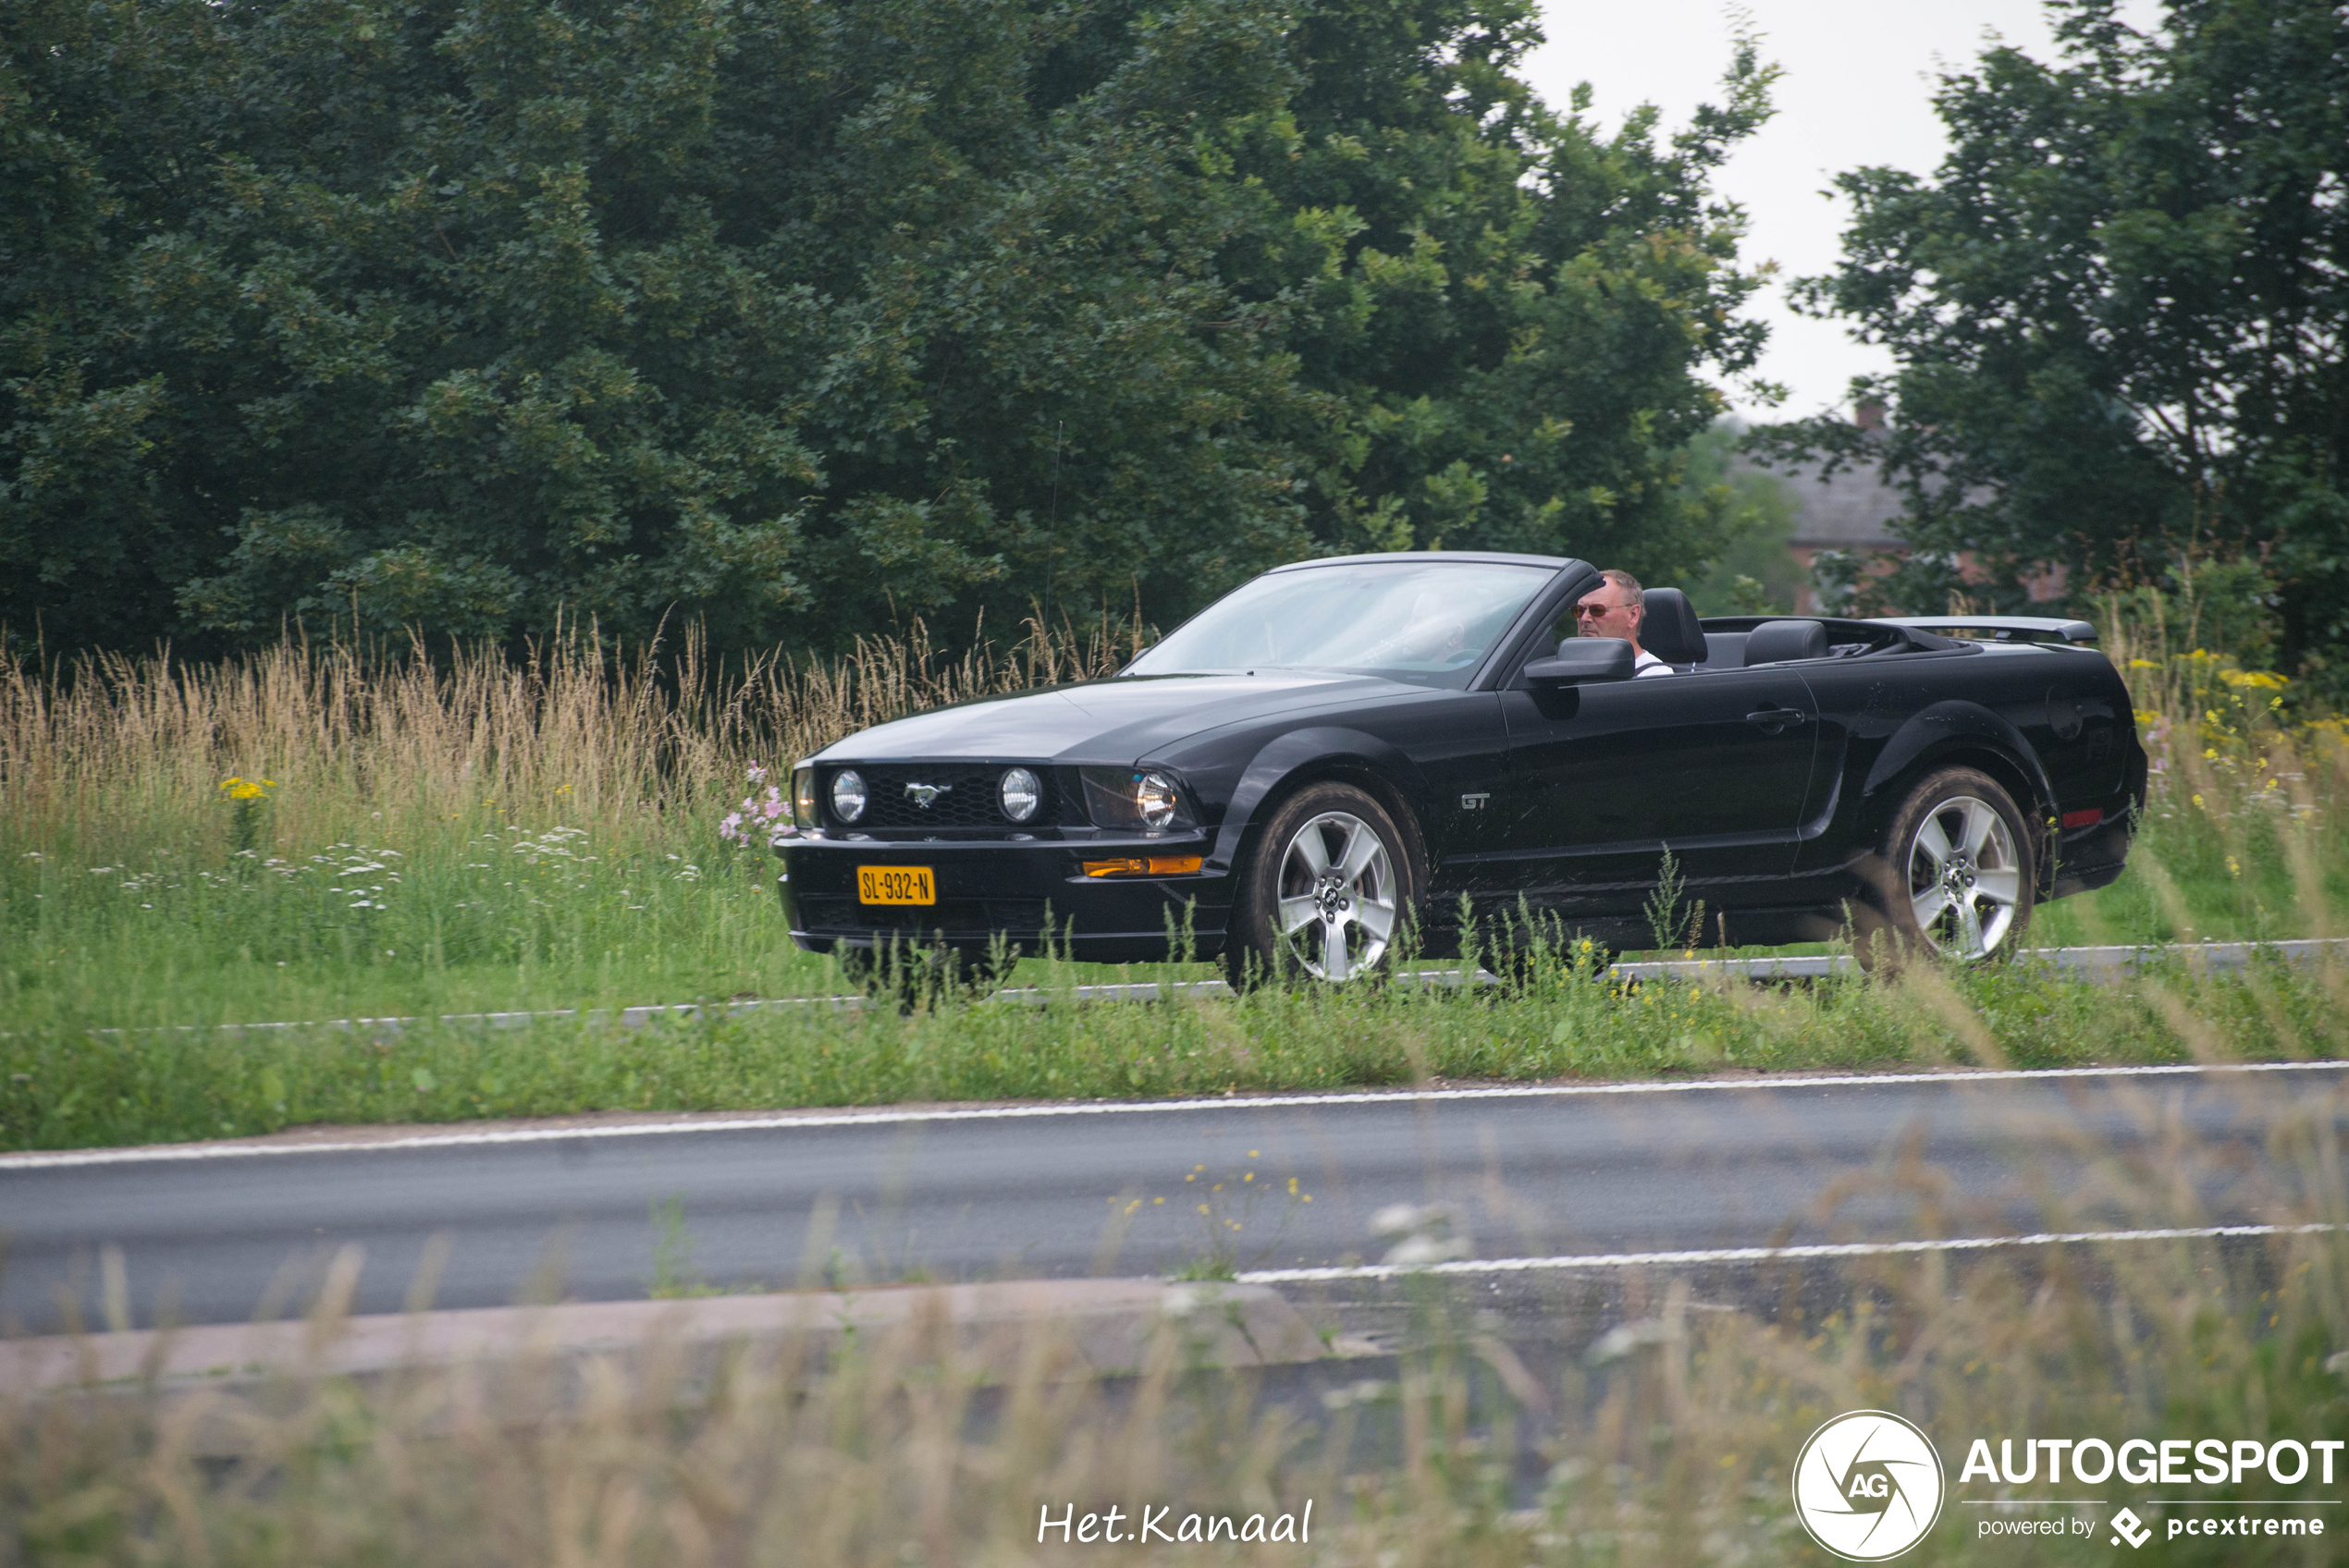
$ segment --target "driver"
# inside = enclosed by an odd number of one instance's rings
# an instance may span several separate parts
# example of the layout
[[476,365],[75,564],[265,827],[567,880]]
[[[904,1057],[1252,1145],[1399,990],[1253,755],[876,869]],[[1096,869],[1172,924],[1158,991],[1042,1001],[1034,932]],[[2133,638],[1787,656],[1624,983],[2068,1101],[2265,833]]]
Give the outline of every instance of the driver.
[[1628,572],[1618,570],[1603,570],[1601,584],[1580,599],[1575,609],[1579,636],[1620,638],[1630,643],[1635,652],[1635,678],[1674,674],[1669,664],[1641,647],[1638,634],[1645,617],[1642,584]]

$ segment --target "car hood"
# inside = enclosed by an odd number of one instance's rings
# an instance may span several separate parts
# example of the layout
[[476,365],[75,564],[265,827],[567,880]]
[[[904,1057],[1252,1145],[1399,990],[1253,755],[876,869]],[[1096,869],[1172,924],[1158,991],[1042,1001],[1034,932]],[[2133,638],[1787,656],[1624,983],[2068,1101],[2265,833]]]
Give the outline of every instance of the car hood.
[[1426,695],[1426,689],[1369,676],[1269,671],[1261,675],[1176,675],[1117,679],[973,700],[894,720],[845,738],[817,754],[824,760],[1033,760],[1123,766],[1207,729],[1333,703],[1358,704],[1384,696]]

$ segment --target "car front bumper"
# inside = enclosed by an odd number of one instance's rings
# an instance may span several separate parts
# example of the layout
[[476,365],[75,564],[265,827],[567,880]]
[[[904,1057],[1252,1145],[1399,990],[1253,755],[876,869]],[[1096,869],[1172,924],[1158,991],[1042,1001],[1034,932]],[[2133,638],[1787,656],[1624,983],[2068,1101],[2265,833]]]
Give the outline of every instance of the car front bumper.
[[[1039,952],[1049,944],[1073,960],[1105,962],[1162,962],[1185,956],[1210,960],[1222,952],[1231,896],[1229,875],[1212,864],[1191,875],[1088,876],[1083,863],[1120,857],[1207,857],[1214,836],[1201,831],[1142,839],[912,841],[796,837],[777,849],[784,869],[778,884],[794,943],[819,953],[898,943],[951,947],[973,956],[998,943],[1015,953]],[[864,866],[930,868],[938,900],[933,905],[867,905],[858,900],[857,869]]]

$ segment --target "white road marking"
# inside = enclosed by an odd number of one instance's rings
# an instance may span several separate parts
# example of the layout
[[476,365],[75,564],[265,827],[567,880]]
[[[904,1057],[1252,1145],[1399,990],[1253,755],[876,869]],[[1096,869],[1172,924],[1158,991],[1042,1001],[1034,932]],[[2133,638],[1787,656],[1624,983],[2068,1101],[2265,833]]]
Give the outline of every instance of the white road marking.
[[1414,1265],[1371,1265],[1241,1271],[1236,1282],[1250,1284],[1280,1284],[1390,1279],[1413,1275],[1468,1275],[1557,1270],[1827,1259],[2109,1243],[2298,1235],[2332,1232],[2345,1228],[2330,1222],[2294,1225],[2244,1225],[2090,1231],[1877,1243],[1831,1243],[1466,1260]]
[[662,1121],[586,1126],[504,1129],[300,1144],[231,1143],[0,1154],[0,1170],[331,1154],[355,1154],[816,1128],[1125,1115],[1155,1115],[1381,1105],[1808,1089],[1862,1089],[1906,1085],[2307,1072],[2349,1071],[2349,1060],[2211,1064],[2190,1063],[2036,1070],[1942,1071],[1874,1074],[1814,1074],[1799,1076],[1310,1093],[1150,1101],[1105,1101],[987,1107],[790,1113],[704,1121]]

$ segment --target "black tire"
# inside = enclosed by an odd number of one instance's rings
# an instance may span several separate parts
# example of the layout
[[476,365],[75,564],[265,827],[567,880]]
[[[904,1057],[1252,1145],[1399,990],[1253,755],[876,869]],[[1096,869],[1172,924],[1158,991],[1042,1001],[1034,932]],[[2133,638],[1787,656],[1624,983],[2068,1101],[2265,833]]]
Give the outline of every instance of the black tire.
[[1932,772],[1912,788],[1888,826],[1872,867],[1874,892],[1855,913],[1854,949],[1863,967],[1874,969],[1918,955],[1973,963],[2002,962],[2020,950],[2027,932],[2035,894],[2036,843],[2008,790],[1985,773],[1967,767],[1948,767]]
[[[1223,962],[1235,990],[1269,979],[1320,984],[1357,983],[1386,973],[1420,893],[1420,872],[1410,841],[1378,801],[1356,786],[1332,781],[1307,785],[1275,806],[1240,874]],[[1300,918],[1309,900],[1314,909],[1310,918]]]

